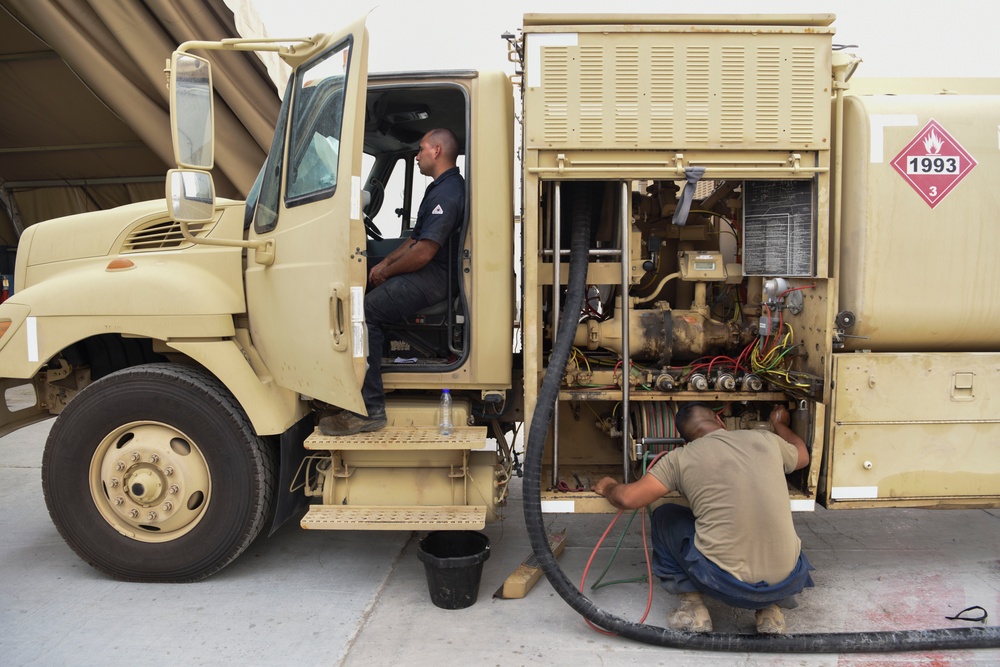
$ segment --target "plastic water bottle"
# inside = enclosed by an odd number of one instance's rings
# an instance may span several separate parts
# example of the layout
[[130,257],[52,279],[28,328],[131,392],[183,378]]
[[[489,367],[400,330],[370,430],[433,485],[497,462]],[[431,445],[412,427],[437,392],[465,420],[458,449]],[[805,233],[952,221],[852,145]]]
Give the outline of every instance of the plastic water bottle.
[[440,407],[441,413],[441,420],[439,426],[439,433],[444,436],[450,435],[453,429],[452,416],[452,401],[450,391],[448,388],[442,390]]

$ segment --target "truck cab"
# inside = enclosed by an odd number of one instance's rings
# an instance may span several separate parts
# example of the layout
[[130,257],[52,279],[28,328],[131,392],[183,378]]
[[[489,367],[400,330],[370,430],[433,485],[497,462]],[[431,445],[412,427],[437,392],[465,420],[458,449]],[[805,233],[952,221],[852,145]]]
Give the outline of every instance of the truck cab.
[[[92,565],[118,579],[184,582],[209,576],[237,556],[270,522],[271,530],[294,514],[309,529],[416,529],[480,527],[497,517],[512,470],[507,440],[513,361],[513,100],[511,83],[503,73],[459,71],[371,76],[367,72],[367,33],[362,20],[340,32],[284,42],[188,43],[175,52],[169,70],[176,168],[167,175],[167,201],[39,224],[24,235],[16,271],[18,294],[0,308],[3,391],[31,387],[34,405],[4,405],[0,412],[4,432],[58,413],[46,447],[44,485],[51,516],[70,545]],[[438,126],[454,131],[462,147],[459,165],[467,181],[465,220],[449,245],[453,260],[448,299],[393,327],[383,351],[389,425],[380,432],[341,438],[325,437],[314,428],[316,412],[334,407],[364,412],[360,392],[367,352],[363,304],[368,268],[408,236],[426,183],[412,168],[420,138]],[[212,173],[214,146],[211,63],[189,50],[277,50],[293,69],[267,160],[247,204],[215,199]],[[437,432],[439,397],[446,387],[454,397],[454,431],[445,437]],[[80,217],[88,218],[87,242],[71,242],[82,234]],[[77,285],[94,295],[80,301]]]

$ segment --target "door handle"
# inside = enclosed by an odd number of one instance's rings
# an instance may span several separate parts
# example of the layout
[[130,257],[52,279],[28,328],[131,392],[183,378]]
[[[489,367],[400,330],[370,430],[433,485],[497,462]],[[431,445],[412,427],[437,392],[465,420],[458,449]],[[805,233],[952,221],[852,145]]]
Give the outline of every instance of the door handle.
[[345,324],[346,316],[344,299],[346,292],[344,285],[340,283],[335,283],[330,285],[330,293],[329,310],[331,341],[333,349],[339,351],[343,351],[347,349],[347,336],[345,336]]

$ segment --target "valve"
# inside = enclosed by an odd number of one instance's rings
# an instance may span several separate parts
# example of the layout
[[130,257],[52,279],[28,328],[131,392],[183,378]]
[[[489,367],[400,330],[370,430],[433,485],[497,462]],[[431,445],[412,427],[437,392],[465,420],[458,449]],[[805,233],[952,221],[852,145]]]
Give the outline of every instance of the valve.
[[689,390],[698,391],[707,391],[709,387],[708,377],[701,373],[693,373],[688,380],[688,386]]
[[734,391],[736,388],[736,381],[734,376],[728,372],[718,373],[714,385],[716,391]]
[[742,391],[760,392],[763,388],[763,381],[757,374],[746,374],[742,379]]

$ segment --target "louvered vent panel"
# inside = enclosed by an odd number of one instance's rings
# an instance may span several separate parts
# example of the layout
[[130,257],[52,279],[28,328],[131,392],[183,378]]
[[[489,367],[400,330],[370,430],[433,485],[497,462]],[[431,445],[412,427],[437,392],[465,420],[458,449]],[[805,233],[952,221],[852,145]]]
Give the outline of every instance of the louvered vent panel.
[[815,125],[815,81],[814,77],[816,57],[815,49],[806,47],[796,47],[791,50],[792,73],[791,71],[790,138],[793,143],[807,143],[812,139]]
[[673,88],[676,75],[675,66],[675,48],[667,46],[653,46],[650,51],[650,112],[649,127],[650,139],[653,144],[668,144],[674,142],[675,122],[675,101]]
[[632,144],[637,143],[639,136],[639,49],[635,46],[620,46],[615,49],[615,92],[614,133],[615,141],[619,143]]
[[565,144],[568,139],[568,77],[569,73],[568,64],[568,48],[552,46],[544,49],[543,79],[544,101],[544,135],[545,141],[557,144]]
[[604,141],[604,48],[595,46],[585,46],[580,48],[579,82],[580,94],[579,117],[579,138],[584,143]]
[[537,82],[525,89],[525,125],[527,146],[551,149],[594,148],[621,149],[651,148],[671,150],[698,149],[826,150],[830,145],[830,34],[742,31],[721,26],[718,33],[658,32],[580,32],[577,44],[542,46],[540,59],[526,63],[528,68],[541,67]]
[[685,142],[690,145],[699,145],[708,143],[709,137],[709,117],[711,97],[711,63],[709,46],[695,46],[687,48],[686,85],[687,94],[686,107],[686,121]]
[[763,47],[757,50],[757,67],[755,85],[757,99],[755,113],[756,118],[755,129],[755,141],[765,144],[776,143],[779,138],[781,107],[781,56],[780,49],[776,47]]
[[724,47],[722,51],[720,118],[720,134],[723,144],[729,144],[742,142],[744,138],[746,93],[745,88],[746,66],[746,53],[744,47]]
[[[185,247],[193,245],[184,239],[178,223],[168,220],[146,224],[132,231],[126,239],[121,250],[122,254],[145,252]],[[188,223],[188,229],[192,235],[198,237],[207,235],[215,223],[211,221],[200,223]]]

